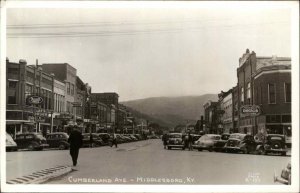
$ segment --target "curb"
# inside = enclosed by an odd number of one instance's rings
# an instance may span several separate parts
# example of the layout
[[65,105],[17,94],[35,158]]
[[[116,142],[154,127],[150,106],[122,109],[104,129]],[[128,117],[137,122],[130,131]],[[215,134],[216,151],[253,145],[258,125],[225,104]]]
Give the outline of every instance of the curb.
[[52,178],[57,177],[63,175],[72,171],[72,168],[69,166],[57,166],[36,172],[35,172],[29,175],[24,176],[5,182],[8,184],[38,184],[46,181]]

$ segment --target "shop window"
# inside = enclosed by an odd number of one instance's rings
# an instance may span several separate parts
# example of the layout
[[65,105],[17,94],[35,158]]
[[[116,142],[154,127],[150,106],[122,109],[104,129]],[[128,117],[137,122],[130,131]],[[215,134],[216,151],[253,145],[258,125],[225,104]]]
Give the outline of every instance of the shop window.
[[268,83],[268,100],[269,104],[275,104],[276,102],[276,88],[274,83],[270,83],[269,85]]
[[285,102],[291,102],[291,83],[286,83],[284,84],[285,96]]
[[17,104],[16,99],[16,93],[13,94],[15,95],[9,96],[8,97],[8,104]]
[[280,123],[281,121],[281,116],[279,115],[267,115],[266,118],[266,122],[269,123]]

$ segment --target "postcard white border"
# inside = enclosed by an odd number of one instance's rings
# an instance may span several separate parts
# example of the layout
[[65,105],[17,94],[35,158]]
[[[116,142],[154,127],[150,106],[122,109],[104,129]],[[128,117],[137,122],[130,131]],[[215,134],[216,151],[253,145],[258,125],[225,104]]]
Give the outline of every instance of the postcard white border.
[[[0,72],[1,84],[1,112],[0,117],[1,135],[1,189],[5,192],[88,192],[176,192],[299,192],[299,22],[299,2],[295,1],[285,2],[238,2],[220,1],[206,2],[202,1],[198,2],[186,2],[154,1],[150,2],[116,1],[108,2],[104,1],[98,2],[92,1],[63,1],[59,2],[55,1],[9,1],[5,2],[1,2],[1,64]],[[13,8],[102,8],[139,8],[143,7],[150,8],[194,8],[205,7],[219,9],[227,9],[229,2],[231,7],[241,9],[248,7],[259,9],[272,8],[290,8],[292,11],[292,34],[291,38],[292,44],[292,117],[292,126],[293,130],[292,141],[293,145],[292,152],[292,186],[281,185],[43,185],[10,185],[6,184],[6,159],[5,148],[2,142],[5,141],[5,116],[6,76],[5,72],[6,44],[6,9]]]

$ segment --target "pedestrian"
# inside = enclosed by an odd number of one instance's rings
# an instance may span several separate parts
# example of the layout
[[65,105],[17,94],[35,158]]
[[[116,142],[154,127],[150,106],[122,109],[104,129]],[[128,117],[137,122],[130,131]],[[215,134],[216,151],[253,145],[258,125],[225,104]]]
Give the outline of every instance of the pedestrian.
[[188,143],[189,151],[192,150],[193,150],[193,145],[192,147],[193,143],[193,137],[190,132],[188,135]]
[[112,143],[111,144],[111,148],[114,144],[117,149],[117,137],[115,133],[113,135]]
[[68,139],[68,141],[70,145],[70,154],[72,158],[73,166],[75,166],[77,165],[77,161],[79,153],[79,150],[82,145],[83,141],[83,137],[81,133],[77,128],[73,128]]
[[188,147],[189,143],[188,145],[189,141],[189,137],[186,133],[184,136],[184,149],[188,148]]
[[163,146],[164,144],[164,149],[166,149],[168,139],[168,135],[166,133],[162,136]]
[[93,146],[93,136],[91,132],[90,134],[90,148],[94,147]]

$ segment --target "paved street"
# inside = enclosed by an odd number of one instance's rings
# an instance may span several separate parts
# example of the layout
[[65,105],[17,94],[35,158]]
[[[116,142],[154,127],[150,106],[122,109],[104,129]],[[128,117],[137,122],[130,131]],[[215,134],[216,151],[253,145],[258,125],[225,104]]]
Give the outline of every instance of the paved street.
[[[200,152],[196,151],[168,150],[164,150],[160,139],[152,139],[150,140],[121,144],[117,148],[113,148],[106,146],[92,149],[86,148],[81,149],[79,157],[78,164],[71,173],[51,180],[45,183],[52,184],[87,183],[92,184],[184,184],[267,184],[273,185],[273,179],[274,169],[278,174],[284,166],[290,161],[291,157],[257,155],[235,154],[211,152]],[[71,159],[67,150],[46,150],[42,151],[33,151],[11,152],[7,153],[7,178],[8,180],[32,173],[32,172],[59,165],[71,165]]]

